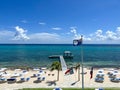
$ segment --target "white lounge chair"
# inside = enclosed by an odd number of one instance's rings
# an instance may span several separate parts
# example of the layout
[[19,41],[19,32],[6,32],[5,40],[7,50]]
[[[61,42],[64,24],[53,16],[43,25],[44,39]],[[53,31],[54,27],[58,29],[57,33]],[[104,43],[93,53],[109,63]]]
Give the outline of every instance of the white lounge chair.
[[7,79],[3,77],[1,78],[0,79],[0,83],[6,82],[7,80]]
[[19,77],[21,75],[19,73],[15,73],[10,76],[14,77]]
[[104,78],[102,78],[96,77],[95,80],[95,82],[102,82],[100,83],[104,82]]
[[99,73],[95,76],[97,77],[101,78],[99,77],[103,78],[104,76],[104,74],[100,73]]
[[0,72],[3,72],[8,69],[6,68],[0,68]]
[[103,69],[99,69],[98,72],[99,73],[104,73],[104,70]]
[[120,82],[120,78],[110,78],[110,81],[115,82]]

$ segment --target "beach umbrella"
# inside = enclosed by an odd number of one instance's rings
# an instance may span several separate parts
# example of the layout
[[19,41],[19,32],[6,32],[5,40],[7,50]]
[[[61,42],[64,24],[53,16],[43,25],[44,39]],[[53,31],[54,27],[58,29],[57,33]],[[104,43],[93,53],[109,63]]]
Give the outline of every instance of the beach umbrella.
[[2,74],[3,77],[10,76],[10,74]]

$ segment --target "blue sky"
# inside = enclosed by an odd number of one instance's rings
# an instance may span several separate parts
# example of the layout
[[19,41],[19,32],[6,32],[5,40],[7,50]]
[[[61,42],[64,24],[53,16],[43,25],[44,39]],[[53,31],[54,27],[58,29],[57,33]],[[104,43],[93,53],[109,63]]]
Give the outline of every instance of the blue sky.
[[115,44],[120,44],[120,0],[0,0],[0,43],[38,43],[45,44],[43,43],[53,44],[72,43],[72,40],[76,38],[80,38],[80,34],[84,36],[83,41],[83,43],[88,43]]

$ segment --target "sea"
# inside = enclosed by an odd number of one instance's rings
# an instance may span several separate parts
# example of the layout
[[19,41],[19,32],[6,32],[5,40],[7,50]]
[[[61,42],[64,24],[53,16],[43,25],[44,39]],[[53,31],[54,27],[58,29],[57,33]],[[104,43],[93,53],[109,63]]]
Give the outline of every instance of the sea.
[[83,56],[83,65],[86,67],[113,67],[120,68],[120,45],[116,44],[85,44],[78,46],[74,46],[71,44],[0,44],[0,67],[15,67],[19,66],[20,67],[24,66],[31,67],[48,67],[55,61],[60,61],[57,59],[52,59],[48,58],[49,56],[54,55],[63,55],[64,51],[70,51],[73,55],[73,59],[65,59],[66,63],[69,67],[74,66],[79,63],[81,64],[81,59]]

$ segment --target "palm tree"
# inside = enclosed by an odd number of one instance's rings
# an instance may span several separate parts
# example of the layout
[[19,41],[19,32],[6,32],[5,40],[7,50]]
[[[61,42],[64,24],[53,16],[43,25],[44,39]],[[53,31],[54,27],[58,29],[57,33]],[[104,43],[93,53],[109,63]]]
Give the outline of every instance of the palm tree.
[[78,81],[80,81],[80,64],[77,64],[75,67],[76,70],[78,70]]
[[59,80],[59,72],[61,69],[61,65],[59,61],[54,61],[51,66],[51,71],[56,70],[58,71],[57,80],[58,82]]

